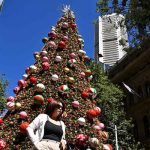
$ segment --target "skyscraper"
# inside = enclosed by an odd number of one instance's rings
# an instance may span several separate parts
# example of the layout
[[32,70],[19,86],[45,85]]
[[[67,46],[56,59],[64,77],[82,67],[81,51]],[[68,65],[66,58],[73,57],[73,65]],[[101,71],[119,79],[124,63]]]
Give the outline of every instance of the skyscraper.
[[94,58],[96,62],[100,62],[106,65],[113,66],[116,62],[117,61],[123,57],[126,53],[123,49],[124,48],[121,44],[120,46],[120,40],[124,43],[127,48],[128,44],[128,39],[127,35],[126,28],[124,25],[124,16],[113,13],[114,14],[108,15],[106,15],[102,17],[99,16],[98,20],[96,21],[95,28],[95,45]]

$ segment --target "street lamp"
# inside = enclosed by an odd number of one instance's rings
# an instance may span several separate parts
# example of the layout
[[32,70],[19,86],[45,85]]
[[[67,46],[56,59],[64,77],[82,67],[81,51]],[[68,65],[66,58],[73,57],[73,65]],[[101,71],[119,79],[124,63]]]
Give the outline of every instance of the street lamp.
[[118,131],[125,132],[124,130],[118,130],[116,125],[114,125],[114,128],[108,127],[106,128],[111,129],[115,132],[115,140],[116,150],[120,150],[117,148],[119,148],[118,143]]

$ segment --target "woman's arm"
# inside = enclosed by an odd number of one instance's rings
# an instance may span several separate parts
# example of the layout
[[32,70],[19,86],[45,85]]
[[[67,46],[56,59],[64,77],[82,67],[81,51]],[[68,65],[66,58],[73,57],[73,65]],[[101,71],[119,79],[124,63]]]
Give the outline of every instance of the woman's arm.
[[33,144],[36,144],[39,140],[39,138],[35,135],[34,131],[40,127],[40,115],[38,115],[29,125],[27,129],[27,132],[29,137]]

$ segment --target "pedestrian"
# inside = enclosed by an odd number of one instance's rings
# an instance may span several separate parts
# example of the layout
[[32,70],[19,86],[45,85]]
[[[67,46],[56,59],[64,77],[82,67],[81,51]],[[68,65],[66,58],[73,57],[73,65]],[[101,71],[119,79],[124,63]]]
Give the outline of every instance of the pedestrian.
[[65,132],[65,125],[63,121],[61,120],[65,107],[64,103],[62,101],[52,100],[52,101],[48,103],[46,107],[45,114],[39,114],[29,125],[27,129],[27,130],[29,137],[33,144],[34,145],[33,150],[64,150],[66,149]]

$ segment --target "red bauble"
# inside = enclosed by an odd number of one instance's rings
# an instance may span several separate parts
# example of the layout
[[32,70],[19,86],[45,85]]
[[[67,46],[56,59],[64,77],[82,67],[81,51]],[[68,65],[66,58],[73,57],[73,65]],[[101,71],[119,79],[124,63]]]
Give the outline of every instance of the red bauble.
[[32,84],[36,84],[37,82],[37,78],[36,78],[32,76],[30,78],[30,83]]
[[25,71],[27,75],[28,74],[30,73],[30,68],[29,67],[27,68],[26,69]]
[[74,22],[72,25],[71,23],[71,28],[74,29],[76,28],[76,24]]
[[21,80],[18,81],[18,86],[21,88],[25,86],[25,81],[21,79]]
[[88,93],[85,91],[83,91],[81,95],[82,98],[88,98],[89,97],[89,93]]
[[66,45],[64,41],[60,41],[58,45],[58,47],[62,49],[66,48]]
[[81,145],[85,144],[89,137],[87,135],[81,134],[77,134],[79,135],[76,135],[75,139],[76,137],[76,143],[80,145]]
[[0,118],[0,124],[2,124],[4,122],[2,118]]
[[90,119],[98,116],[97,115],[97,114],[95,110],[91,109],[92,110],[88,110],[87,113],[87,117]]
[[55,99],[52,98],[48,98],[47,100],[49,103],[55,100]]
[[29,124],[28,122],[24,122],[18,127],[20,128],[20,132],[23,134],[26,134],[27,130],[26,132],[26,128],[30,125]]

